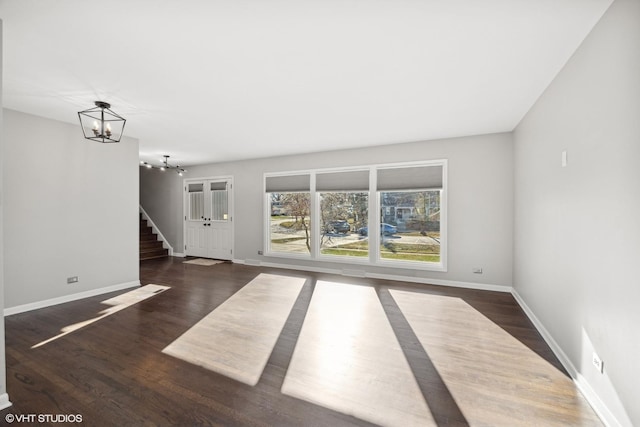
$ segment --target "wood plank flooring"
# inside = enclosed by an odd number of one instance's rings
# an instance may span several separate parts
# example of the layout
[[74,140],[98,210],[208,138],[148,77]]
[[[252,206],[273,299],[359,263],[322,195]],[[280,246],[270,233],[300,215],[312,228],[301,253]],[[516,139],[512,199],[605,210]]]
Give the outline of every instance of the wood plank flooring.
[[[437,426],[493,425],[533,425],[602,425],[535,329],[509,294],[337,276],[223,263],[208,267],[183,263],[180,257],[140,262],[141,283],[170,286],[168,290],[37,348],[32,346],[59,334],[63,327],[93,318],[106,307],[100,302],[120,294],[114,293],[6,317],[7,388],[13,406],[0,413],[0,425],[8,414],[82,414],[83,425],[100,426],[156,425],[161,426],[221,425],[227,426],[372,426],[366,421],[286,395],[281,391],[317,281],[362,285],[373,288]],[[201,367],[162,353],[165,348],[261,273],[304,278],[305,282],[257,384],[250,386]],[[494,389],[491,377],[494,373],[486,357],[509,358],[515,347],[517,359],[507,360],[512,370],[500,373],[501,389]],[[460,338],[468,334],[470,320],[490,331],[467,345]],[[424,312],[414,306],[406,293],[429,299],[429,309]],[[510,417],[482,418],[491,413],[508,413]],[[449,365],[446,351],[459,352]],[[424,331],[424,323],[433,322],[437,329]],[[482,358],[474,362],[473,352],[482,351]]]
[[280,275],[260,274],[172,343],[163,349],[164,353],[222,374],[252,386],[257,384],[285,323],[306,279]]
[[404,427],[424,427],[436,425],[414,376],[382,307],[373,287],[323,281],[317,281],[312,299],[282,387],[283,393],[381,425]]

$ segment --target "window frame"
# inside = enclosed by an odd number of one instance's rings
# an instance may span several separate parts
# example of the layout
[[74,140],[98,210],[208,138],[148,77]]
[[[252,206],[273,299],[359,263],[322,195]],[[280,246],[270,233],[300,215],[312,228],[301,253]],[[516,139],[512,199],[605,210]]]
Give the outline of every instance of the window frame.
[[[315,186],[315,174],[303,169],[302,171],[291,171],[279,173],[265,173],[263,176],[263,201],[264,207],[263,212],[264,216],[263,223],[264,230],[263,237],[263,254],[270,257],[275,257],[306,260],[314,259],[314,254],[315,244],[313,215],[314,203],[312,190]],[[309,175],[309,191],[310,203],[309,216],[311,224],[310,239],[311,250],[308,254],[304,253],[292,253],[271,250],[271,235],[270,231],[271,219],[271,194],[277,191],[267,192],[267,180],[272,177],[276,178],[283,177],[292,177],[301,175]],[[288,193],[307,193],[307,191],[301,190],[292,190],[290,191],[282,190],[276,192],[281,194]]]
[[[292,171],[263,173],[264,216],[263,251],[264,256],[348,264],[375,267],[446,272],[447,268],[448,249],[448,181],[448,159],[435,159],[430,160],[354,166],[335,168],[309,169]],[[377,184],[378,171],[385,169],[394,169],[428,167],[442,166],[442,181],[440,190],[440,262],[416,261],[385,259],[381,257],[379,233],[369,233],[369,242],[368,257],[362,257],[322,254],[320,245],[321,229],[320,213],[321,205],[321,193],[342,192],[368,192],[368,224],[369,230],[378,230],[382,221],[381,216],[381,192],[388,192],[393,190],[379,190]],[[310,241],[311,249],[309,254],[301,254],[272,251],[270,231],[271,219],[271,193],[267,193],[267,178],[288,177],[286,176],[309,175],[310,208],[309,213],[311,224],[310,233]],[[368,190],[316,190],[316,175],[322,174],[357,172],[367,171],[369,175],[369,181]],[[406,191],[432,191],[435,189],[421,188]],[[282,193],[305,192],[307,191],[278,191]]]

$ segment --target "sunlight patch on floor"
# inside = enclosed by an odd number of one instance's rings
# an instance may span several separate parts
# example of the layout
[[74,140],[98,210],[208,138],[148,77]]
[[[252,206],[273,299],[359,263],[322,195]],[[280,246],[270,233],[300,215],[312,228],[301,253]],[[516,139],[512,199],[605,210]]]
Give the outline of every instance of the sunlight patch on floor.
[[259,275],[164,349],[164,353],[253,386],[258,382],[294,304],[307,279],[301,278],[268,274]]
[[[466,418],[479,425],[549,425],[550,420],[555,420],[557,426],[574,425],[600,425],[599,421],[590,417],[591,412],[570,378],[485,316],[460,298],[395,290],[390,290],[391,295],[402,312]],[[574,407],[584,405],[586,418],[580,417],[580,411],[563,411],[564,407]]]
[[103,304],[111,306],[111,307],[99,312],[97,317],[93,318],[67,326],[61,329],[61,333],[53,337],[32,346],[32,350],[46,344],[80,329],[124,309],[171,288],[167,286],[149,284],[101,302]]
[[313,295],[282,388],[282,393],[381,425],[416,426],[436,426],[432,416],[375,291],[372,287],[317,281]]

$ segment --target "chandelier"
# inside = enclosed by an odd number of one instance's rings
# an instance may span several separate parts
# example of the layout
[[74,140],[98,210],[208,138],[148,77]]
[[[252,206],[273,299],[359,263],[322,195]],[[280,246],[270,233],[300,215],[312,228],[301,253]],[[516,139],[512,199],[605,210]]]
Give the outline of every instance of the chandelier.
[[163,155],[164,160],[162,166],[156,166],[144,161],[140,161],[141,165],[151,169],[151,168],[160,169],[161,171],[170,170],[175,170],[179,176],[183,176],[187,171],[179,165],[172,166],[168,162],[169,155]]
[[78,114],[82,130],[85,138],[104,143],[115,143],[120,142],[126,121],[127,120],[114,112],[110,109],[111,105],[107,102],[95,101],[96,107],[79,112]]

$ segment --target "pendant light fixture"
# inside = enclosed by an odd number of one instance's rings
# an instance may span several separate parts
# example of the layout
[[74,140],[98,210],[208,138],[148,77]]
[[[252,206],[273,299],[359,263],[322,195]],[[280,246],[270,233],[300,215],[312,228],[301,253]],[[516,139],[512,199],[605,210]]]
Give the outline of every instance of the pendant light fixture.
[[169,170],[175,170],[181,177],[187,171],[179,165],[174,166],[169,164],[168,161],[169,155],[163,155],[164,160],[162,166],[155,166],[145,161],[141,161],[140,164],[148,168],[152,168],[159,169],[162,171]]
[[109,103],[101,101],[95,101],[96,107],[79,112],[78,114],[82,130],[85,138],[103,143],[116,143],[120,141],[126,121],[124,118],[112,111]]

